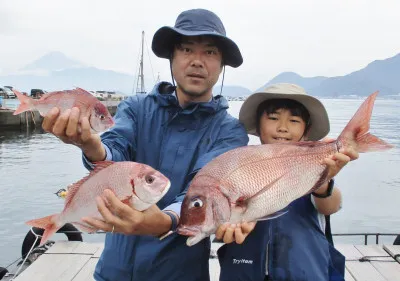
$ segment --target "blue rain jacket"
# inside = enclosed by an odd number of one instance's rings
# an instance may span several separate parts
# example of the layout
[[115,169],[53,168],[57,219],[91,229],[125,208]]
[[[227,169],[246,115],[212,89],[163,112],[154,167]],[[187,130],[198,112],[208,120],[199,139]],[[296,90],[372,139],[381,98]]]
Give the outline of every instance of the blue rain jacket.
[[[191,180],[198,170],[215,157],[231,149],[246,145],[248,141],[248,136],[243,126],[234,118],[227,113],[228,103],[224,97],[220,96],[213,97],[211,101],[203,103],[194,103],[182,110],[175,95],[170,93],[159,93],[168,84],[164,82],[156,85],[152,92],[146,95],[136,95],[120,103],[115,117],[116,125],[101,136],[103,144],[108,148],[111,153],[113,161],[134,161],[147,164],[164,174],[171,182],[170,190],[157,204],[160,209],[168,209],[178,203],[180,214],[180,205]],[[206,239],[194,246],[190,247],[186,246],[186,237],[174,234],[160,241],[157,237],[116,234],[108,233],[106,237],[104,250],[95,269],[94,276],[96,280],[119,281],[143,280],[150,281],[209,280],[208,262],[210,247],[210,240]],[[86,168],[91,167],[84,161]]]
[[345,257],[333,247],[327,240],[319,225],[317,211],[311,201],[310,195],[306,195],[292,202],[288,207],[288,213],[271,220],[258,222],[255,228],[242,245],[233,243],[222,246],[218,251],[218,256],[221,267],[220,281],[255,281],[264,280],[266,271],[267,255],[268,246],[268,272],[270,280],[279,281],[318,281],[322,280],[331,281],[344,281]]

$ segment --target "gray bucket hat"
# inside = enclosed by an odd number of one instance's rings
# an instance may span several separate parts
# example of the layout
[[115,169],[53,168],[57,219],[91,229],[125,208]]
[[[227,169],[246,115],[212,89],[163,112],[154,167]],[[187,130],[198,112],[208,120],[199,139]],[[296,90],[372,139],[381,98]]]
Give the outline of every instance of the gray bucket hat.
[[330,129],[330,125],[328,115],[326,110],[322,103],[317,99],[307,94],[303,88],[294,84],[280,83],[278,84],[274,84],[267,87],[261,91],[254,93],[247,98],[241,107],[239,115],[239,119],[244,125],[248,133],[258,136],[256,129],[256,115],[257,109],[262,102],[272,99],[289,99],[294,100],[302,104],[308,111],[310,115],[311,125],[308,134],[308,140],[316,141],[321,139],[329,133]]
[[228,65],[232,67],[237,67],[241,65],[243,61],[243,59],[239,49],[235,42],[226,37],[226,32],[222,22],[218,16],[210,11],[203,9],[193,9],[182,12],[177,19],[174,27],[165,26],[160,28],[154,35],[152,43],[152,49],[157,57],[169,59],[170,57],[172,48],[176,41],[177,35],[190,36],[212,36],[218,38],[223,56],[224,60],[224,64]]

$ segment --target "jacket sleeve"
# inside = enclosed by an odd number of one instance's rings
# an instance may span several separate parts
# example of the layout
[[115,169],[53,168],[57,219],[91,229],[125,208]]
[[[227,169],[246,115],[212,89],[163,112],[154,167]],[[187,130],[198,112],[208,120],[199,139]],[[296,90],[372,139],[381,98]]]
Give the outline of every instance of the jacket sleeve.
[[216,139],[210,151],[202,155],[197,161],[193,169],[187,178],[185,188],[175,199],[171,205],[167,206],[164,210],[171,210],[180,215],[180,210],[183,199],[186,193],[191,181],[198,171],[209,162],[216,157],[232,149],[247,145],[249,140],[248,136],[243,126],[237,121],[235,122],[231,122],[222,127],[218,139]]
[[[118,106],[117,113],[114,118],[115,124],[112,128],[101,135],[102,142],[105,147],[107,156],[105,159],[115,161],[134,161],[136,157],[137,141],[136,130],[137,132],[137,119],[136,114],[139,102],[137,97],[133,97],[121,102]],[[84,166],[88,169],[93,169],[93,166],[83,154],[83,160]]]

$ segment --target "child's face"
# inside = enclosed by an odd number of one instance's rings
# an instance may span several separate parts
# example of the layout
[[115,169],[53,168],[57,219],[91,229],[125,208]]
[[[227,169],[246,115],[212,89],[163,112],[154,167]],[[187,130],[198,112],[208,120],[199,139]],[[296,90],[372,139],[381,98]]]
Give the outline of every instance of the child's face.
[[301,117],[297,116],[293,116],[289,110],[285,109],[278,109],[277,111],[269,114],[265,113],[261,116],[260,125],[260,137],[261,143],[265,144],[278,143],[291,142],[295,142],[300,141],[304,139],[304,134],[306,126],[305,122]]

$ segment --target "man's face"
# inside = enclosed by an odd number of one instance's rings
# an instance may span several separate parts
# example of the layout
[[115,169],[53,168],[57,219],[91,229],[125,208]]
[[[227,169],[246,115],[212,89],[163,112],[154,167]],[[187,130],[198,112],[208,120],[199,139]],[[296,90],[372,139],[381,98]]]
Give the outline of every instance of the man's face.
[[172,63],[172,72],[179,88],[183,93],[191,98],[197,99],[204,96],[211,97],[212,92],[212,88],[217,82],[222,69],[222,55],[212,38],[208,37],[184,37],[181,44],[174,49]]

